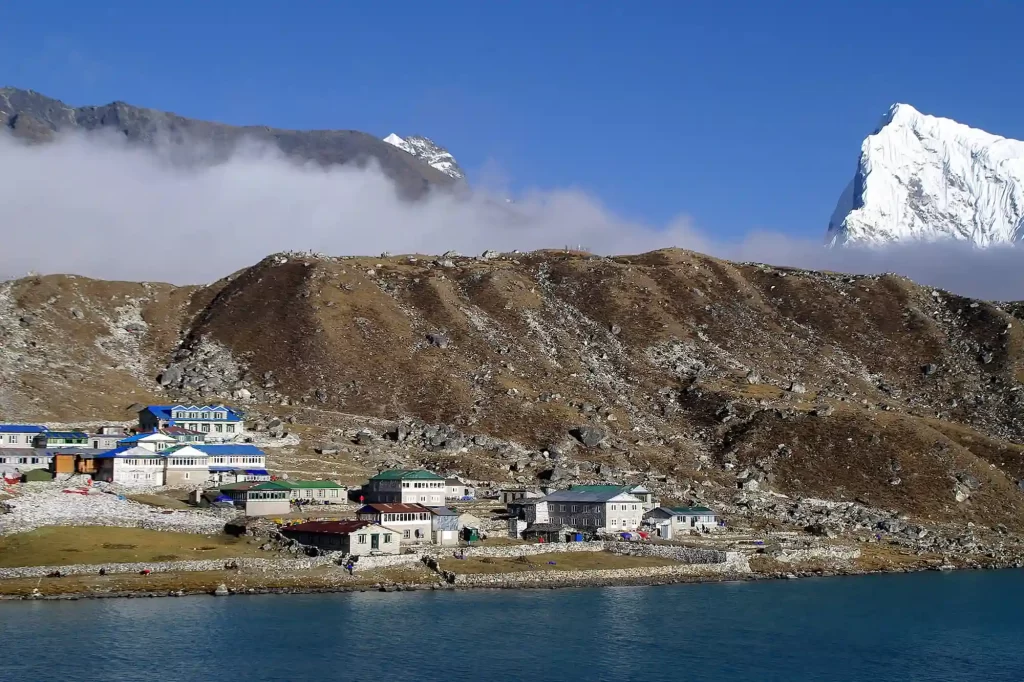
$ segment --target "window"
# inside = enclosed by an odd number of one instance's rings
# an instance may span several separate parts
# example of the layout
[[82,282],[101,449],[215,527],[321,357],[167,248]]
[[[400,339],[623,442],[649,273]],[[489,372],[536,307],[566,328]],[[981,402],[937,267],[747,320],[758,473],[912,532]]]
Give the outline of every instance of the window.
[[20,464],[25,464],[27,463],[27,459],[28,458],[22,457],[18,460]]
[[223,425],[218,423],[214,425],[215,429],[216,432],[219,433],[223,431]]
[[636,511],[638,509],[638,505],[634,504],[632,506],[632,510]]
[[229,433],[234,433],[235,431],[235,426],[232,424],[227,424],[226,427],[226,431]]
[[336,489],[332,489],[330,492],[330,496],[335,498],[338,497],[338,490]]
[[613,527],[617,526],[618,525],[618,521],[617,519],[613,519],[610,521],[610,525]]
[[8,439],[9,443],[17,443],[17,436],[15,435],[9,435]]
[[210,424],[206,423],[205,423],[203,424],[202,425],[202,432],[207,433],[211,432],[210,431]]
[[390,533],[385,533],[383,536],[383,540],[385,544],[391,543],[392,541],[392,534]]
[[367,535],[365,534],[360,534],[356,537],[358,537],[358,544],[366,544]]
[[39,462],[39,458],[37,457],[32,457],[31,459],[31,463],[34,464],[38,464]]
[[407,529],[403,531],[403,538],[406,539],[410,539],[411,535],[409,530]]

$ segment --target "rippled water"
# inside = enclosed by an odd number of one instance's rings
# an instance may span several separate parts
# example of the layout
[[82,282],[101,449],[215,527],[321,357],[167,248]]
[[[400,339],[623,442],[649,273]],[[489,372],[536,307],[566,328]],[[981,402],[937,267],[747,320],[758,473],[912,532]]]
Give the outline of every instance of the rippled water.
[[284,595],[0,603],[0,680],[26,682],[66,681],[349,680],[507,680],[518,681],[577,680],[642,681],[791,680],[1024,680],[1024,570],[651,587],[550,590]]

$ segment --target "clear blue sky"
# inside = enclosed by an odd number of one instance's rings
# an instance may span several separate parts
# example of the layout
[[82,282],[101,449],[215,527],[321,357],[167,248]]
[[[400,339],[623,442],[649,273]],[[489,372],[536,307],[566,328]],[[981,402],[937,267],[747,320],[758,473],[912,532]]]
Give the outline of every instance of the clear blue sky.
[[692,215],[700,227],[725,238],[756,229],[772,229],[807,237],[821,236],[841,190],[854,171],[860,142],[891,103],[898,101],[1007,136],[1024,138],[1024,72],[1019,44],[1024,8],[1021,2],[846,1],[786,2],[478,2],[240,2],[110,3],[53,1],[8,3],[0,23],[0,83],[30,88],[75,105],[124,101],[223,122],[295,128],[353,128],[381,135],[391,132],[425,134],[449,148],[477,181],[504,181],[510,189],[576,187],[587,190],[624,215],[658,223],[680,212]]

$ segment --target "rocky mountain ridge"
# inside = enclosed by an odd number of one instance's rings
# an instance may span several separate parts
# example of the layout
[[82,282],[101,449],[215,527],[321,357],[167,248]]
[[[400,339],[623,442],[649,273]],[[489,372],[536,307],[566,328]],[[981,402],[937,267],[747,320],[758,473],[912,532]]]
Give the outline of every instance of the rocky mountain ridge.
[[[888,520],[911,529],[966,522],[1024,530],[1024,455],[1020,397],[1024,341],[1017,305],[974,301],[894,276],[850,276],[723,261],[699,254],[672,249],[630,256],[600,257],[576,251],[430,256],[334,257],[305,253],[277,253],[208,287],[98,281],[74,276],[35,276],[0,286],[0,420],[57,422],[131,419],[125,409],[134,402],[223,401],[245,408],[259,437],[272,445],[271,467],[298,475],[321,474],[356,482],[381,465],[418,465],[495,482],[637,480],[655,486],[666,500],[706,500],[737,513],[847,524],[859,518]],[[833,508],[801,501],[825,499]]]
[[384,138],[385,142],[405,151],[436,169],[457,180],[465,179],[465,174],[450,152],[426,137],[418,136],[408,136],[404,138],[393,133]]
[[957,240],[983,247],[1018,243],[1024,235],[1024,142],[993,135],[944,118],[926,115],[906,104],[894,104],[874,132],[863,141],[855,176],[845,189],[830,220],[826,240],[832,244],[884,245],[891,242]]
[[433,188],[449,188],[455,180],[451,174],[443,172],[370,134],[351,130],[286,130],[257,125],[237,126],[188,118],[171,113],[115,102],[101,106],[72,107],[60,101],[29,90],[6,87],[0,89],[0,127],[20,139],[35,143],[51,142],[58,134],[70,131],[114,131],[133,143],[169,150],[176,160],[186,163],[211,164],[226,160],[244,141],[273,145],[287,156],[303,162],[312,161],[323,165],[348,164],[365,165],[372,160],[393,180],[404,197],[416,198]]

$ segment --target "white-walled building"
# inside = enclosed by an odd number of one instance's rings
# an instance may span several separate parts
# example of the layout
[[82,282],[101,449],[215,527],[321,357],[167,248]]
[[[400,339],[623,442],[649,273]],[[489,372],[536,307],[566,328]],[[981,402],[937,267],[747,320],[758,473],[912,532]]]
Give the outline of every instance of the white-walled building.
[[383,471],[372,477],[364,487],[364,502],[371,504],[421,504],[428,507],[443,506],[446,500],[446,486],[444,478],[430,471],[393,469]]
[[575,528],[582,531],[597,532],[611,532],[630,531],[638,529],[642,523],[644,511],[641,500],[625,491],[625,486],[607,485],[577,485],[565,490],[553,492],[544,498],[550,523]]
[[717,514],[709,508],[701,506],[695,507],[658,507],[644,514],[644,523],[652,527],[661,539],[672,539],[679,534],[688,534],[692,531],[705,532],[712,532],[721,528]]
[[357,511],[357,519],[367,521],[395,530],[400,534],[401,544],[431,543],[432,534],[432,514],[425,506],[418,504],[386,503],[366,504]]
[[241,414],[234,409],[221,405],[150,405],[139,411],[139,426],[142,431],[151,431],[172,426],[178,426],[188,430],[204,434],[206,442],[225,442],[235,440],[245,433],[245,423]]
[[209,458],[207,454],[191,446],[182,446],[163,451],[166,465],[165,470],[165,484],[169,486],[176,485],[188,486],[202,484],[208,481],[211,477],[209,466]]
[[178,444],[176,439],[170,436],[163,434],[158,431],[152,432],[142,432],[126,437],[121,438],[117,443],[117,447],[140,447],[155,453],[161,452]]
[[7,448],[31,448],[37,438],[46,432],[47,428],[37,425],[13,424],[0,424],[0,447]]
[[211,478],[216,481],[230,483],[246,481],[270,481],[270,475],[266,468],[266,454],[253,444],[216,444],[204,443],[188,446],[205,453],[208,457],[208,461]]
[[165,459],[163,455],[139,446],[119,448],[96,455],[97,467],[96,480],[106,481],[128,486],[134,485],[145,486],[160,486],[165,484]]

